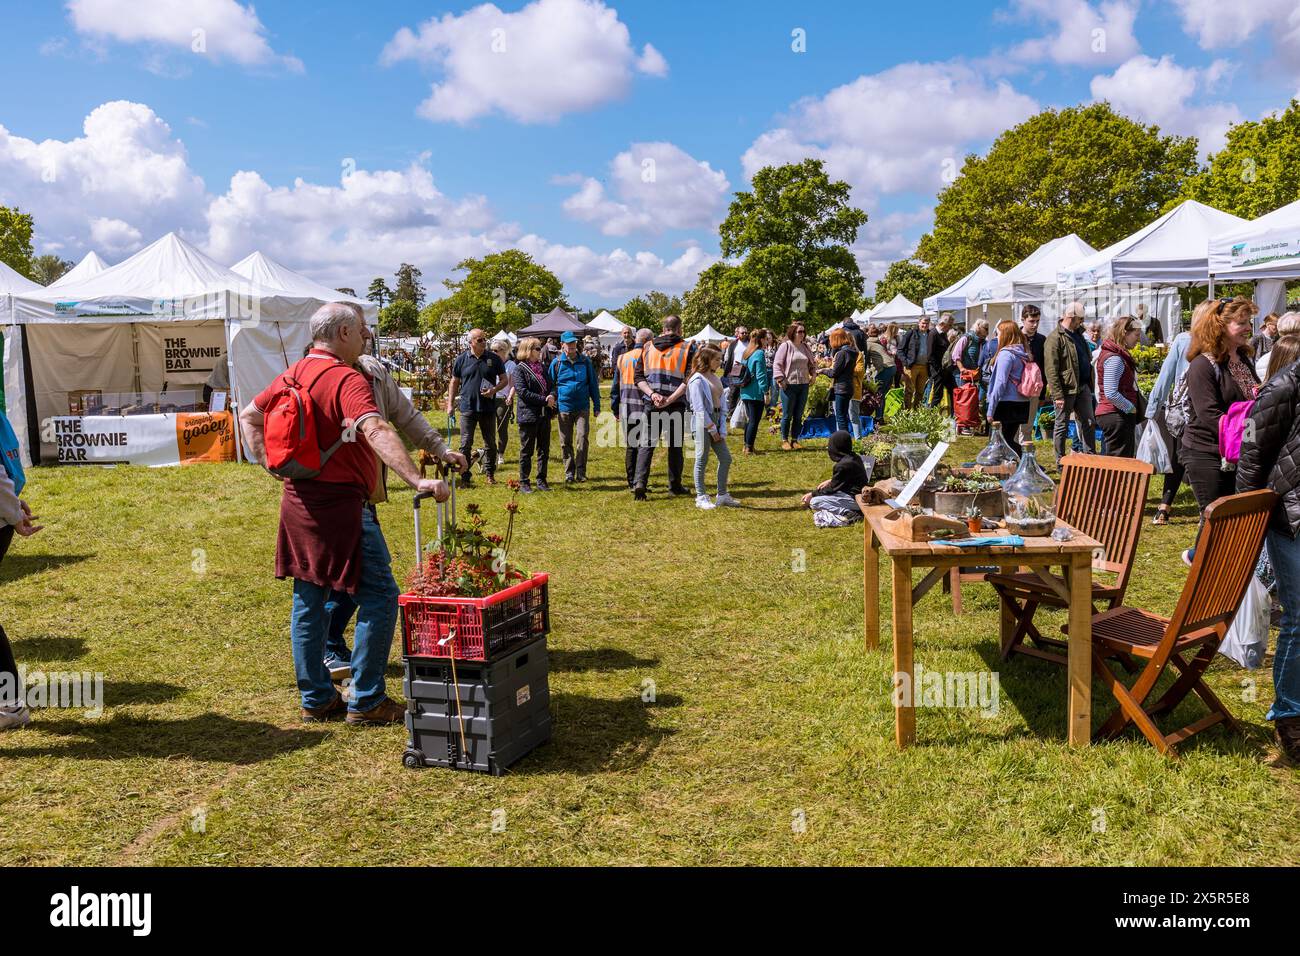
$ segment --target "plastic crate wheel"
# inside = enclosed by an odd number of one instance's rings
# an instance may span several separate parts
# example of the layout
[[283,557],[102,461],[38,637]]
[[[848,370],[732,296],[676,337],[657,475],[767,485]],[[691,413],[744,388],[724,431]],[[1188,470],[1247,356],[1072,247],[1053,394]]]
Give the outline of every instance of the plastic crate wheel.
[[404,752],[402,760],[404,766],[409,769],[422,769],[425,765],[425,758],[421,751],[413,750],[408,750]]

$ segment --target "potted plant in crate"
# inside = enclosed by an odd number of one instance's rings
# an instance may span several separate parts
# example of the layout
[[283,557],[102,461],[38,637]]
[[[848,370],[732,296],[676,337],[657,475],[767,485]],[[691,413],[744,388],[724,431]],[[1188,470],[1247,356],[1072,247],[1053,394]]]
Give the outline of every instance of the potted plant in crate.
[[546,634],[549,629],[547,574],[527,574],[509,561],[515,519],[519,509],[517,479],[508,482],[512,495],[503,508],[507,514],[505,535],[489,533],[479,504],[467,504],[465,526],[457,525],[452,505],[444,522],[443,505],[439,505],[439,537],[425,557],[419,538],[419,496],[416,500],[418,565],[409,578],[408,591],[400,596],[404,654],[409,657],[451,657],[467,660],[488,660],[510,648]]

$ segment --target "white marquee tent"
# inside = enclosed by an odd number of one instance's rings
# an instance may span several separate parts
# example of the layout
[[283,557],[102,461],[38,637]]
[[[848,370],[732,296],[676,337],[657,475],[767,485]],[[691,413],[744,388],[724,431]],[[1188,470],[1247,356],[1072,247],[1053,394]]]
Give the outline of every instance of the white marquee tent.
[[932,314],[947,312],[953,313],[955,325],[962,328],[966,327],[966,311],[969,294],[993,285],[1002,278],[1002,273],[981,262],[972,272],[940,292],[925,299],[922,306],[926,312]]
[[1288,279],[1300,277],[1300,200],[1253,220],[1211,236],[1207,244],[1209,276],[1216,282],[1238,282],[1265,279]]
[[93,250],[85,255],[82,260],[57,280],[49,285],[47,289],[57,289],[74,286],[83,281],[106,270],[111,267]]
[[1059,270],[1097,251],[1074,233],[1044,243],[1026,258],[1003,274],[999,280],[975,290],[967,299],[968,321],[976,317],[984,317],[994,326],[1003,319],[1017,318],[1021,307],[1027,304],[1037,304],[1043,313],[1040,331],[1045,334],[1056,325],[1056,313],[1053,301]]
[[[223,267],[171,232],[118,265],[57,288],[29,290],[13,297],[5,341],[20,333],[22,348],[6,349],[5,385],[12,423],[25,445],[39,436],[32,423],[69,413],[71,393],[89,389],[108,394],[165,393],[174,396],[199,393],[216,361],[229,363],[234,403],[244,404],[301,354],[309,341],[308,318],[324,302],[349,298],[259,256],[240,263],[250,276]],[[372,322],[376,307],[365,300],[354,300]],[[30,364],[31,395],[23,388],[24,366]],[[47,459],[54,455],[54,446],[42,442],[40,452]]]
[[687,341],[703,343],[712,343],[726,341],[728,337],[714,329],[710,324],[706,324],[706,326],[694,335],[688,337]]
[[598,340],[602,346],[608,347],[622,340],[622,330],[628,326],[607,310],[603,310],[587,323],[588,327],[599,330]]
[[0,323],[3,327],[3,339],[0,343],[0,409],[6,409],[15,431],[19,431],[19,420],[25,427],[26,417],[21,408],[15,407],[15,400],[21,400],[23,375],[21,331],[13,321],[13,299],[15,295],[24,295],[43,292],[43,287],[26,278],[4,263],[0,261]]
[[871,321],[878,322],[909,322],[918,320],[924,313],[923,309],[910,301],[900,292],[892,299],[885,303],[879,305],[870,312],[867,317]]
[[499,330],[490,340],[490,345],[494,346],[499,342],[504,341],[509,344],[512,348],[517,345],[518,339],[516,335],[505,330]]

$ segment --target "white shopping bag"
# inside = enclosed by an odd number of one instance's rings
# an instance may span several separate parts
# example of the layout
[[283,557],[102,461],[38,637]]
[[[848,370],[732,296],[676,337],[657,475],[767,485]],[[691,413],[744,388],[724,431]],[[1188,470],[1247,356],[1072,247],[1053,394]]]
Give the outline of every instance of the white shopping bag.
[[1265,585],[1253,574],[1243,600],[1224,639],[1218,648],[1218,652],[1246,669],[1256,669],[1262,664],[1267,648],[1270,622],[1271,600]]
[[729,424],[731,428],[741,429],[747,424],[748,418],[746,407],[742,400],[737,405],[731,416]]
[[1173,471],[1171,458],[1163,440],[1160,430],[1153,421],[1148,420],[1144,429],[1136,451],[1135,457],[1139,460],[1151,464],[1155,472],[1161,474],[1167,474]]

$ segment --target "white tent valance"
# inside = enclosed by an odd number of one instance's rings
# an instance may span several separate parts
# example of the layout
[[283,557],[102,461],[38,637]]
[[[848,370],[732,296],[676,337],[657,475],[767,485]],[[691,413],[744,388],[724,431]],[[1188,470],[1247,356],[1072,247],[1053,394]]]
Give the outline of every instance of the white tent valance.
[[1236,228],[1213,235],[1207,243],[1208,272],[1217,281],[1250,281],[1269,278],[1284,279],[1300,277],[1300,199]]
[[986,264],[982,263],[967,275],[940,292],[926,298],[923,303],[924,310],[930,314],[944,311],[958,311],[966,309],[968,296],[974,292],[993,285],[1004,275]]
[[1029,256],[1003,274],[1000,279],[973,291],[967,301],[968,307],[996,303],[1042,303],[1051,295],[1057,283],[1058,272],[1063,268],[1097,251],[1074,233],[1044,243]]

